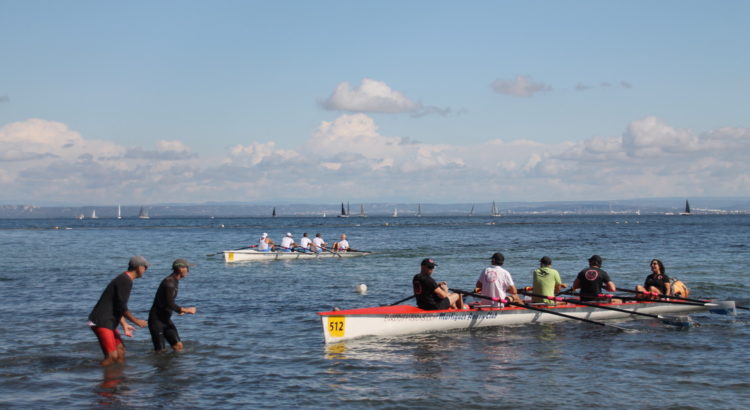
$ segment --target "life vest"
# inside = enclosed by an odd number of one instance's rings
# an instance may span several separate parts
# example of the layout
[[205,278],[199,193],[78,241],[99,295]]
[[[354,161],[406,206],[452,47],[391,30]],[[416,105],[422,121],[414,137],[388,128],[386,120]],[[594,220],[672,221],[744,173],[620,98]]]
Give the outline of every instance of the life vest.
[[675,296],[681,297],[685,298],[689,296],[689,289],[683,282],[679,280],[673,279],[671,284],[672,294]]

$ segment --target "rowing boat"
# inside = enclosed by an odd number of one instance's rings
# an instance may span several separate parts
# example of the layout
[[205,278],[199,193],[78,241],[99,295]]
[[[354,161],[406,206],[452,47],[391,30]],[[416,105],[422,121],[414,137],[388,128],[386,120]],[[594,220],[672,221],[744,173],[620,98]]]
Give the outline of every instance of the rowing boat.
[[362,251],[348,251],[340,252],[326,251],[318,253],[316,252],[295,252],[275,251],[259,251],[251,249],[242,249],[240,250],[231,250],[223,251],[225,262],[262,261],[282,260],[305,259],[334,258],[347,258],[370,255],[370,252]]
[[[513,306],[498,308],[489,307],[465,310],[447,310],[427,311],[411,305],[398,305],[345,310],[319,312],[323,328],[325,342],[330,343],[368,336],[391,336],[461,329],[554,322],[570,320],[560,316]],[[714,313],[735,314],[735,301],[714,302],[705,305],[672,303],[660,303],[656,301],[631,301],[619,303],[603,303],[602,306],[609,306],[634,312],[654,314],[685,314],[693,312],[710,311]],[[569,304],[548,307],[544,304],[532,306],[584,319],[595,320],[624,319],[638,316],[629,313],[592,307]]]

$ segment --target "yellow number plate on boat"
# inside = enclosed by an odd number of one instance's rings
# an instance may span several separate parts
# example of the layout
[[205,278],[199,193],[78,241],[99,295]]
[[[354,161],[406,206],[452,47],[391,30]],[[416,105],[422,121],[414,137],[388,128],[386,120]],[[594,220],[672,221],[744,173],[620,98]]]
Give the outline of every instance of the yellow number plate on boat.
[[234,252],[228,252],[228,261],[233,261],[234,259]]
[[331,337],[343,337],[345,332],[345,317],[341,317],[330,316],[328,319],[328,324],[327,329]]

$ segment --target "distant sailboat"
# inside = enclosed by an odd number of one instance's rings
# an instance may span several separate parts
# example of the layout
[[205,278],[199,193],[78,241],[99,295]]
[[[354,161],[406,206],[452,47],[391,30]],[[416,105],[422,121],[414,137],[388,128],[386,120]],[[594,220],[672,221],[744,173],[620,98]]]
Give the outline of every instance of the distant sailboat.
[[121,207],[119,204],[117,210],[117,214],[116,218],[118,219],[122,219],[121,212]]
[[98,219],[98,217],[97,217],[95,209],[91,211],[93,212],[92,213],[90,218],[93,219]]
[[398,212],[397,208],[394,208],[394,210],[392,216],[393,217],[398,217]]
[[324,218],[328,217],[327,216],[325,211],[323,211],[322,216]]
[[363,204],[361,204],[360,208],[359,217],[367,217],[367,213],[366,215]]
[[274,206],[272,212],[272,217],[276,217],[277,216],[276,212],[276,208]]
[[82,213],[78,215],[77,218],[77,219],[82,220],[85,218],[84,214]]
[[684,212],[681,212],[680,215],[690,215],[691,213],[691,209],[688,200],[686,200],[685,204],[685,208]]
[[343,218],[348,218],[349,216],[347,212],[343,202],[341,204],[341,210],[339,215],[338,216],[338,217]]
[[495,201],[493,201],[491,211],[490,216],[497,217],[501,216],[496,206]]
[[150,219],[148,212],[145,207],[141,207],[140,210],[138,218],[141,219]]
[[418,208],[417,210],[416,217],[420,217],[422,216],[421,209],[421,204],[418,204]]
[[474,204],[473,204],[468,214],[469,218],[470,217],[474,216]]

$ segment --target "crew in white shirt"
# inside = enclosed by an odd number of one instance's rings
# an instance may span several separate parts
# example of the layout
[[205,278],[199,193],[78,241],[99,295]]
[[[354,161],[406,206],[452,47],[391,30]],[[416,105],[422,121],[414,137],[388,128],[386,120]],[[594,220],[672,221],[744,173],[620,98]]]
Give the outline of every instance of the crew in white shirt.
[[[492,255],[491,266],[484,269],[477,280],[475,292],[487,297],[493,298],[504,299],[508,296],[514,301],[521,302],[518,297],[516,288],[509,272],[501,267],[504,262],[504,255],[499,252]],[[491,302],[492,306],[503,307],[504,304],[497,302]]]
[[264,232],[261,236],[258,243],[257,248],[258,252],[259,251],[267,252],[270,251],[274,243],[269,237],[268,239],[268,234]]
[[303,233],[303,237],[301,238],[299,246],[302,250],[306,252],[310,250],[310,245],[313,241],[308,237],[308,233],[304,232],[306,233]]
[[347,235],[345,234],[341,234],[340,239],[338,242],[334,243],[333,250],[339,252],[345,252],[351,249],[347,240]]
[[290,252],[298,245],[294,242],[292,233],[288,232],[285,237],[281,239],[280,245],[281,249],[280,250],[284,252]]
[[320,233],[316,233],[316,235],[312,242],[314,249],[316,252],[320,253],[324,250],[327,245],[327,244],[323,239]]

